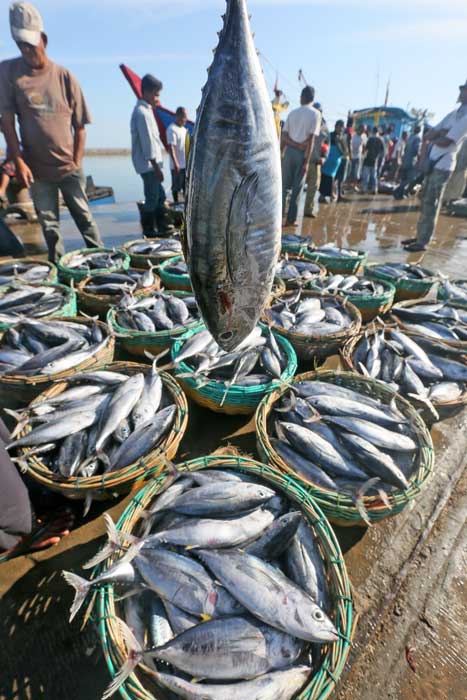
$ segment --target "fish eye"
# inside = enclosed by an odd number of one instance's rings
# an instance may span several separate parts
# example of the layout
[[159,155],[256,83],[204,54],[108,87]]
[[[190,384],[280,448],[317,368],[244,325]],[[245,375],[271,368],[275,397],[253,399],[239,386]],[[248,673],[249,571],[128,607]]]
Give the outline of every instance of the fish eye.
[[324,615],[322,611],[318,609],[314,611],[313,616],[314,619],[319,621],[324,619]]
[[230,341],[233,336],[233,331],[225,331],[227,332],[223,332],[219,337],[220,340],[223,341]]

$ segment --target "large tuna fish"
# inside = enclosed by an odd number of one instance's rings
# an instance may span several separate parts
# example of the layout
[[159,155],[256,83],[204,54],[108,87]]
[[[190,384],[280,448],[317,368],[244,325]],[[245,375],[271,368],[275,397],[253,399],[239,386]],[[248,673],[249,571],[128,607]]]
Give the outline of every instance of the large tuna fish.
[[253,41],[245,0],[228,0],[223,27],[198,112],[189,160],[186,214],[187,258],[192,285],[205,323],[219,345],[226,350],[234,349],[254,328],[269,296],[280,246],[281,224],[281,177],[279,144],[268,93]]

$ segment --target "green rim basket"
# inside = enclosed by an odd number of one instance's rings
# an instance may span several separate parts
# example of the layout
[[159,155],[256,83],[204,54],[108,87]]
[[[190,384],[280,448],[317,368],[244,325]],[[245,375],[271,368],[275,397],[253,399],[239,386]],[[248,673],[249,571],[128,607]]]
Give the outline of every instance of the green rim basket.
[[430,280],[396,280],[391,275],[387,275],[378,271],[374,271],[375,266],[382,264],[377,262],[365,265],[364,272],[364,276],[374,280],[389,282],[395,285],[396,290],[394,299],[396,302],[413,299],[418,299],[428,294],[433,285],[438,279],[434,273],[424,268],[420,268],[424,272],[430,276]]
[[[150,333],[143,331],[132,330],[119,325],[116,320],[116,307],[111,307],[107,315],[107,323],[114,332],[117,339],[118,344],[122,347],[129,353],[136,356],[146,358],[146,351],[155,355],[172,346],[174,340],[188,331],[198,328],[202,325],[202,320],[195,321],[183,326],[179,326],[169,330]],[[174,290],[169,294],[183,299],[183,298],[191,295],[190,293]]]
[[[26,457],[28,448],[19,448],[19,455],[24,457],[28,466],[28,474],[36,481],[49,490],[71,499],[85,499],[89,495],[94,500],[105,500],[129,492],[136,482],[146,480],[163,470],[168,460],[172,460],[175,456],[186,429],[188,420],[188,407],[185,395],[175,379],[165,372],[159,372],[164,388],[169,392],[177,409],[176,416],[172,428],[161,444],[136,462],[122,469],[90,477],[77,477],[65,478],[50,471],[38,454]],[[138,372],[148,373],[151,368],[147,365],[124,362],[116,362],[105,366],[105,370],[134,374]],[[68,387],[66,379],[53,385],[36,398],[37,402],[59,395]],[[25,435],[30,428],[21,431],[20,436]]]
[[[116,304],[120,298],[116,295],[99,295],[86,291],[86,285],[92,280],[92,276],[88,276],[78,284],[77,290],[78,300],[80,311],[84,312],[92,316],[97,315],[103,320],[105,320],[110,307]],[[138,296],[147,296],[160,290],[160,281],[159,276],[154,273],[155,284],[149,287],[137,290]],[[138,268],[138,272],[142,271]]]
[[[374,523],[400,513],[420,492],[434,472],[434,449],[430,434],[424,422],[412,405],[382,382],[367,378],[351,372],[338,372],[330,370],[319,370],[298,375],[292,380],[293,384],[303,381],[321,380],[359,391],[388,404],[395,400],[398,409],[411,421],[419,447],[414,468],[409,480],[409,488],[404,491],[398,490],[388,494],[389,507],[377,496],[363,496],[363,504],[370,522]],[[300,479],[309,493],[320,507],[331,522],[340,526],[364,526],[365,524],[351,497],[343,492],[337,493],[323,488],[297,475],[280,457],[274,449],[269,439],[270,417],[274,404],[290,387],[284,386],[266,396],[258,407],[255,420],[256,425],[257,449],[261,459],[274,468]]]
[[170,265],[184,260],[183,256],[179,256],[170,258],[159,265],[158,271],[163,287],[164,287],[170,290],[177,290],[191,292],[192,288],[189,274],[173,274],[165,269]]
[[318,267],[318,272],[307,282],[302,284],[301,282],[296,279],[287,280],[280,277],[285,286],[286,290],[298,289],[302,287],[307,288],[312,288],[313,281],[317,279],[321,279],[325,277],[327,273],[326,268],[317,261],[310,260],[305,256],[301,254],[288,254],[287,256],[289,261],[300,261],[312,263]]
[[[58,272],[56,266],[52,262],[33,257],[25,257],[23,258],[8,259],[6,258],[1,261],[3,262],[7,262],[11,264],[19,263],[17,264],[30,263],[39,264],[48,267],[49,271],[46,277],[42,282],[48,282],[53,283],[57,282],[58,276]],[[25,279],[19,274],[16,278],[29,284],[31,282]],[[12,277],[11,279],[12,283],[16,277]]]
[[[54,375],[39,375],[35,376],[13,375],[0,377],[0,407],[13,408],[24,407],[53,383],[60,380],[64,380],[71,375],[88,370],[97,370],[112,362],[114,355],[115,341],[106,324],[100,321],[96,321],[107,337],[107,341],[99,351],[85,361],[72,368]],[[88,325],[93,322],[89,319],[77,316],[78,317],[51,317],[46,321],[69,321]]]
[[[68,283],[72,280],[79,282],[87,277],[95,274],[99,274],[107,272],[115,272],[122,269],[127,269],[130,265],[130,257],[124,250],[117,248],[99,248],[84,248],[72,251],[62,256],[57,264],[58,271],[61,279]],[[106,268],[100,268],[93,270],[79,270],[67,267],[67,262],[73,255],[95,253],[95,252],[110,253],[119,253],[123,258],[123,263]]]
[[281,254],[292,254],[302,256],[308,251],[312,243],[312,239],[310,238],[304,237],[304,242],[300,244],[301,243],[286,243],[282,242],[281,247]]
[[329,255],[322,253],[314,252],[312,248],[308,247],[303,256],[307,259],[315,261],[324,266],[328,272],[344,274],[354,274],[359,270],[361,266],[365,264],[368,258],[368,253],[365,251],[358,250],[356,256],[343,256],[341,257]]
[[[464,302],[459,300],[456,298],[450,298],[445,288],[443,283],[441,282],[438,288],[438,292],[437,297],[439,301],[448,301],[452,302],[455,306],[463,309],[467,309],[467,301]],[[467,284],[467,279],[459,279],[451,281],[455,284],[463,283],[461,284]]]
[[[278,335],[274,334],[279,345],[287,358],[287,365],[281,376],[281,381],[272,381],[267,384],[249,387],[234,385],[226,392],[226,386],[224,382],[212,381],[200,386],[192,370],[186,362],[180,362],[175,371],[175,375],[187,395],[196,403],[213,411],[231,415],[242,414],[247,415],[253,413],[265,394],[278,386],[283,382],[288,382],[293,376],[297,369],[297,359],[294,349],[286,339]],[[186,333],[172,345],[172,360],[174,361],[179,353],[184,342],[195,333],[203,329],[199,328]],[[180,377],[179,374],[192,373],[192,377]]]
[[[154,266],[158,266],[165,261],[173,259],[180,256],[180,252],[174,252],[173,255],[161,257],[154,255],[148,255],[131,253],[129,249],[130,246],[136,243],[148,243],[147,239],[139,239],[126,242],[120,248],[125,251],[130,257],[131,261],[131,266],[140,269],[148,269],[148,264],[150,263]],[[151,238],[149,241],[166,240],[165,238]]]
[[[395,292],[395,286],[387,281],[380,280],[378,282],[383,286],[384,292],[377,295],[362,295],[347,293],[337,290],[335,294],[345,299],[355,306],[360,312],[363,322],[367,322],[388,312],[391,308],[394,300]],[[325,293],[316,283],[310,282],[309,289]]]
[[[38,283],[28,283],[28,286],[33,287],[53,287],[62,292],[65,296],[65,302],[62,307],[51,314],[49,314],[55,318],[66,317],[72,317],[76,315],[77,311],[77,296],[75,290],[69,287],[69,286],[56,283],[44,282]],[[0,332],[6,330],[12,326],[17,324],[21,319],[17,318],[7,323],[0,323]],[[0,297],[10,289],[18,286],[17,282],[12,284],[8,284],[0,286]],[[39,320],[44,320],[50,317],[48,316],[41,316]]]
[[[177,465],[179,470],[192,471],[209,468],[232,469],[261,478],[267,483],[281,491],[299,507],[314,532],[326,565],[333,604],[332,618],[342,637],[332,645],[322,645],[319,661],[319,668],[310,678],[295,700],[326,700],[332,693],[344,669],[355,630],[356,622],[351,588],[342,553],[335,534],[320,509],[300,482],[265,465],[243,457],[215,455],[193,460]],[[99,588],[94,600],[94,616],[97,620],[99,636],[110,675],[114,678],[126,659],[125,647],[118,623],[119,614],[114,586],[110,584]],[[118,529],[126,533],[133,533],[142,513],[151,503],[154,498],[170,484],[171,476],[165,472],[154,479],[132,499],[117,524]],[[120,688],[120,695],[126,700],[168,700],[168,693],[155,684],[151,670],[141,663]],[[104,563],[106,568],[116,561],[115,555]]]
[[[360,331],[361,325],[361,313],[355,306],[345,299],[337,298],[333,295],[325,294],[310,290],[302,290],[302,298],[326,298],[335,299],[351,316],[353,320],[350,327],[332,334],[317,336],[312,336],[288,330],[274,323],[269,315],[269,308],[266,309],[262,319],[275,333],[287,339],[294,349],[299,359],[307,362],[315,359],[324,359],[337,352],[348,339]],[[294,294],[294,291],[276,296],[275,301]]]
[[[390,321],[397,324],[405,332],[413,332],[415,336],[421,337],[433,340],[433,338],[420,332],[416,331],[407,327],[404,321],[397,316],[397,310],[400,309],[410,308],[413,306],[417,306],[425,304],[433,304],[432,300],[419,299],[417,300],[412,300],[398,303],[394,305],[391,311]],[[463,352],[467,352],[467,341],[442,339],[438,341],[441,344],[454,348]],[[458,303],[446,302],[446,305],[455,309],[459,306]]]
[[[467,404],[467,390],[458,399],[451,401],[439,401],[433,400],[432,403],[440,418],[449,416],[456,412]],[[341,357],[346,368],[353,372],[361,373],[360,368],[356,367],[353,361],[353,355],[357,345],[363,334],[353,338],[344,346],[341,352]],[[436,347],[442,351],[442,355],[467,365],[467,355],[461,351],[446,344],[439,342]],[[414,405],[427,424],[432,424],[435,416],[414,398],[408,397],[404,397],[408,401]],[[368,329],[366,332],[368,339],[377,332],[382,331],[381,327]],[[410,331],[404,331],[406,335],[416,341],[420,341],[422,337]]]

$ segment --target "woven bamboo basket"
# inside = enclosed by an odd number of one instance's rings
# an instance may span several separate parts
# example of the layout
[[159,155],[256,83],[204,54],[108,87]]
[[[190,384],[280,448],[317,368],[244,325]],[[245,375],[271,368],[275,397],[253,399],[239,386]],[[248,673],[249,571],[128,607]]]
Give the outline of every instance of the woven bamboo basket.
[[[145,331],[138,331],[125,328],[119,325],[116,320],[116,307],[111,307],[107,315],[107,322],[110,328],[112,328],[117,339],[117,343],[129,353],[138,357],[147,358],[146,351],[154,355],[156,355],[166,349],[171,348],[174,340],[188,331],[199,327],[203,324],[201,320],[197,321],[165,331],[159,331],[155,333],[149,333]],[[186,292],[173,290],[170,294],[182,298],[192,295]]]
[[[165,371],[160,373],[164,387],[169,393],[177,408],[175,420],[172,428],[161,444],[136,462],[120,470],[87,478],[83,477],[65,478],[50,471],[38,455],[25,457],[28,467],[28,474],[41,485],[70,499],[84,499],[90,494],[94,500],[105,500],[129,492],[135,483],[148,479],[162,471],[167,460],[172,460],[175,456],[186,429],[188,420],[188,408],[186,398],[177,382]],[[135,363],[117,362],[105,366],[106,370],[127,373],[131,375],[140,372],[150,372],[149,366]],[[68,387],[66,380],[55,384],[41,394],[35,401],[39,402],[58,395]],[[27,454],[27,449],[19,449],[20,456]],[[28,432],[29,428],[21,432],[20,437]]]
[[162,284],[166,289],[173,290],[177,290],[191,292],[192,290],[191,282],[189,274],[176,274],[169,272],[166,268],[170,265],[184,260],[183,256],[177,256],[164,261],[159,266],[158,271]]
[[[440,418],[446,418],[452,415],[467,405],[467,389],[458,399],[451,401],[441,401],[433,400],[432,403]],[[351,339],[343,348],[341,352],[342,359],[346,368],[353,372],[361,373],[361,369],[355,366],[353,359],[353,355],[357,345],[362,336],[360,335]],[[440,341],[437,345],[438,351],[442,349],[442,355],[466,365],[467,367],[467,354]],[[424,419],[426,423],[431,424],[434,422],[434,416],[415,399],[407,396],[406,400],[413,404]],[[406,335],[416,341],[420,341],[423,337],[412,332],[404,331]],[[370,338],[376,331],[380,332],[381,328],[373,328],[367,330],[366,335]]]
[[[310,361],[314,359],[323,359],[337,352],[349,338],[358,333],[361,327],[361,315],[359,310],[355,306],[345,299],[338,299],[338,303],[350,314],[353,320],[350,328],[329,335],[317,336],[312,336],[288,330],[274,323],[270,317],[268,308],[266,309],[263,319],[272,329],[277,334],[287,339],[294,349],[299,359],[306,361]],[[336,299],[333,295],[324,295],[318,292],[309,290],[302,290],[302,298],[314,297]],[[287,295],[293,295],[293,291],[279,296],[276,299],[282,299],[287,297]]]
[[[148,269],[148,264],[150,263],[154,266],[158,266],[163,262],[170,259],[171,260],[176,257],[180,256],[180,252],[174,252],[173,255],[161,257],[154,255],[147,255],[131,253],[129,247],[135,243],[148,243],[147,239],[139,239],[135,240],[129,241],[122,245],[122,249],[130,256],[131,266],[138,269]],[[155,238],[151,241],[162,240],[167,240],[163,238]]]
[[[122,269],[128,269],[130,262],[130,256],[123,250],[115,248],[83,248],[78,250],[72,251],[62,256],[57,264],[58,271],[61,279],[68,283],[73,280],[77,283],[89,276],[96,274],[101,274],[107,272],[115,272]],[[68,267],[67,263],[73,255],[92,253],[94,252],[111,253],[119,252],[123,257],[123,263],[105,268],[101,268],[93,270],[80,270]]]
[[312,239],[307,237],[303,237],[303,243],[284,243],[282,240],[281,247],[281,253],[284,254],[304,255],[309,249],[312,245]]
[[[422,490],[433,473],[434,465],[434,449],[430,434],[424,422],[412,405],[382,382],[363,377],[355,373],[326,371],[309,372],[296,376],[292,382],[316,380],[324,381],[352,389],[381,400],[385,405],[395,400],[397,407],[412,425],[418,445],[418,449],[409,482],[409,488],[404,491],[398,490],[388,494],[389,506],[385,505],[378,496],[363,496],[363,504],[369,520],[373,523],[401,512]],[[344,493],[330,491],[300,477],[301,481],[307,485],[307,490],[333,524],[343,526],[364,526],[365,524],[351,497]],[[257,449],[261,459],[269,464],[274,468],[292,475],[298,478],[294,471],[282,460],[270,442],[270,416],[275,403],[289,387],[282,387],[266,396],[258,407],[256,414]]]
[[[219,455],[201,458],[177,465],[180,470],[192,471],[209,468],[233,469],[262,479],[268,484],[284,493],[303,513],[314,533],[326,566],[333,607],[331,616],[342,637],[332,645],[322,645],[318,663],[319,667],[296,696],[295,700],[326,700],[332,693],[344,669],[355,630],[356,621],[350,584],[341,550],[335,534],[320,509],[300,482],[258,462],[241,457]],[[95,601],[94,612],[98,622],[98,629],[108,669],[113,678],[126,660],[125,646],[117,620],[123,615],[117,601],[113,584],[99,588]],[[142,489],[128,505],[116,526],[124,533],[134,533],[142,512],[149,507],[153,500],[170,482],[168,473],[162,473]],[[168,700],[173,697],[156,684],[150,668],[141,663],[135,672],[131,674],[120,689],[121,696],[127,700]],[[105,562],[106,568],[116,561],[114,556]]]
[[368,256],[367,252],[359,250],[356,256],[344,256],[340,257],[326,254],[314,251],[312,247],[309,247],[304,253],[304,258],[318,262],[325,267],[328,272],[342,274],[356,274],[362,266],[366,263]]
[[288,254],[287,256],[289,261],[293,262],[296,261],[300,261],[311,262],[317,266],[318,270],[314,276],[307,282],[303,284],[298,279],[292,280],[287,280],[283,278],[280,278],[284,284],[287,290],[302,288],[312,288],[313,281],[316,279],[321,279],[325,277],[327,273],[326,268],[318,262],[309,260],[304,254]]
[[[253,413],[265,394],[278,386],[283,382],[288,382],[293,376],[297,369],[297,359],[294,349],[286,339],[275,334],[276,339],[280,347],[287,357],[287,365],[281,376],[281,381],[272,381],[266,384],[249,387],[245,387],[238,385],[231,386],[226,394],[226,383],[218,381],[211,381],[204,385],[200,384],[189,365],[184,362],[180,363],[175,371],[175,375],[182,386],[186,394],[196,403],[215,412],[231,415],[243,414],[247,415]],[[184,341],[202,329],[198,328],[187,333],[174,343],[172,347],[172,360],[176,359],[183,345]],[[191,373],[191,377],[182,377],[178,375]]]
[[[66,371],[52,375],[25,376],[21,375],[0,376],[0,408],[16,408],[25,407],[39,394],[48,388],[53,382],[66,379],[70,375],[87,370],[97,370],[113,361],[115,341],[106,324],[96,321],[107,336],[107,342],[97,353],[84,362]],[[46,320],[70,321],[87,325],[92,322],[88,319],[84,318],[79,317],[54,317]]]
[[[92,316],[98,315],[103,320],[105,320],[110,307],[118,303],[120,297],[117,295],[97,295],[86,290],[86,285],[92,280],[92,276],[88,276],[78,284],[77,290],[78,300],[80,311]],[[155,279],[154,285],[137,290],[138,296],[147,296],[160,290],[160,279],[158,275],[154,275]]]
[[[53,317],[57,318],[64,317],[72,317],[76,315],[77,311],[77,298],[74,289],[62,284],[46,282],[42,282],[40,283],[28,283],[28,286],[33,287],[53,287],[64,294],[64,304],[58,311],[53,312]],[[12,318],[12,321],[8,323],[0,323],[0,332],[5,330],[18,323],[18,318]],[[5,293],[18,286],[16,282],[13,288],[12,285],[6,285],[0,286],[0,298]],[[44,320],[50,316],[40,316],[41,320]]]
[[[439,301],[451,301],[455,306],[463,309],[467,309],[467,302],[462,302],[457,299],[449,298],[448,294],[445,289],[443,284],[441,283],[438,288],[438,293],[437,297]],[[466,284],[467,280],[465,279],[460,279],[456,280],[452,280],[454,284],[460,284],[458,283]]]
[[[384,292],[377,295],[362,295],[347,293],[343,291],[337,290],[336,295],[346,299],[351,303],[359,310],[362,317],[362,321],[366,323],[388,312],[391,308],[393,303],[395,292],[395,288],[393,284],[380,280],[379,282],[384,288]],[[317,284],[312,282],[309,286],[311,290],[324,292]]]
[[275,297],[279,296],[285,292],[286,290],[286,286],[284,281],[280,278],[276,276],[275,276],[271,291],[271,297]]
[[364,276],[375,280],[388,282],[394,284],[396,290],[394,298],[395,302],[419,298],[425,296],[436,282],[437,278],[435,274],[425,268],[419,268],[424,272],[431,277],[427,280],[397,280],[392,276],[374,270],[375,267],[382,263],[372,263],[365,265]]
[[[13,264],[18,263],[16,264],[30,263],[39,264],[50,268],[46,277],[42,282],[48,282],[53,283],[57,282],[58,274],[56,266],[51,262],[43,260],[38,258],[32,257],[26,257],[22,258],[14,258],[16,259],[6,258],[0,262],[7,262]],[[22,277],[20,274],[16,278],[29,284],[30,282]],[[12,277],[11,281],[16,279]]]
[[[397,316],[397,310],[425,304],[433,304],[432,300],[417,299],[417,300],[406,301],[394,305],[391,312],[390,321],[397,324],[404,332],[408,331],[412,332],[419,337],[424,337],[433,340],[430,336],[413,330],[406,326],[405,321],[401,319]],[[467,352],[467,341],[455,340],[443,340],[440,343],[464,352]],[[452,303],[446,301],[446,305],[455,309],[459,305]]]

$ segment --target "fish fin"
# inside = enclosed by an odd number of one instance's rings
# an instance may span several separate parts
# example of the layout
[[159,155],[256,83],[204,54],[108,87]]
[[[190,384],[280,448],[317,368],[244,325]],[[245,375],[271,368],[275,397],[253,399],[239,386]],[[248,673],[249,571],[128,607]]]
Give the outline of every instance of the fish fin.
[[26,474],[30,469],[26,459],[24,457],[20,457],[18,458],[14,458],[10,460],[15,463],[16,463],[21,472],[21,473]]
[[291,392],[290,397],[290,403],[288,406],[281,408],[274,408],[275,411],[280,413],[284,412],[285,413],[289,411],[294,410],[297,402],[295,393]]
[[364,364],[360,362],[359,365],[360,370],[364,376],[369,377],[370,377],[370,374]]
[[62,574],[68,584],[75,589],[75,596],[70,611],[70,616],[69,621],[72,621],[81,607],[91,587],[91,582],[76,574],[67,571],[63,571]]
[[162,357],[165,356],[169,352],[170,348],[165,348],[162,352],[155,355],[150,352],[147,350],[144,351],[144,355],[149,359],[152,360],[153,366],[153,371],[157,371],[156,370],[157,361]]
[[6,408],[4,408],[5,413],[14,418],[18,423],[24,420],[25,418],[25,412],[23,411],[16,411],[12,409]]
[[[234,263],[238,258],[239,253],[246,254],[246,239],[248,234],[250,221],[249,209],[251,201],[255,195],[258,187],[259,177],[257,173],[253,172],[243,178],[235,188],[231,199],[226,228],[227,256],[227,266],[230,278],[233,284],[235,282]],[[238,249],[239,233],[241,238],[240,251]]]
[[130,675],[143,658],[143,650],[130,628],[120,619],[118,619],[118,624],[121,635],[124,639],[128,655],[129,656],[102,695],[102,700],[106,700],[112,696],[121,686]]
[[212,619],[212,616],[208,614],[204,613],[203,612],[200,616],[200,617],[204,623]]
[[141,588],[142,587],[139,586],[132,588],[119,595],[114,595],[114,601],[116,602],[120,602],[124,600],[134,596],[134,595],[141,594]]
[[418,394],[410,393],[406,395],[411,398],[414,398],[424,404],[435,419],[435,420],[439,420],[439,414],[435,408],[433,404],[429,399]]
[[115,524],[109,514],[105,512],[104,517],[108,539],[108,543],[95,555],[88,561],[83,564],[82,568],[87,569],[92,568],[103,561],[109,556],[121,548],[121,535],[117,529]]
[[106,453],[101,449],[100,449],[96,451],[96,455],[95,455],[103,464],[106,472],[110,470],[113,465],[112,465],[111,461]]
[[88,514],[90,510],[92,503],[93,499],[93,495],[91,491],[90,493],[86,494],[83,511],[83,518],[85,518]]

